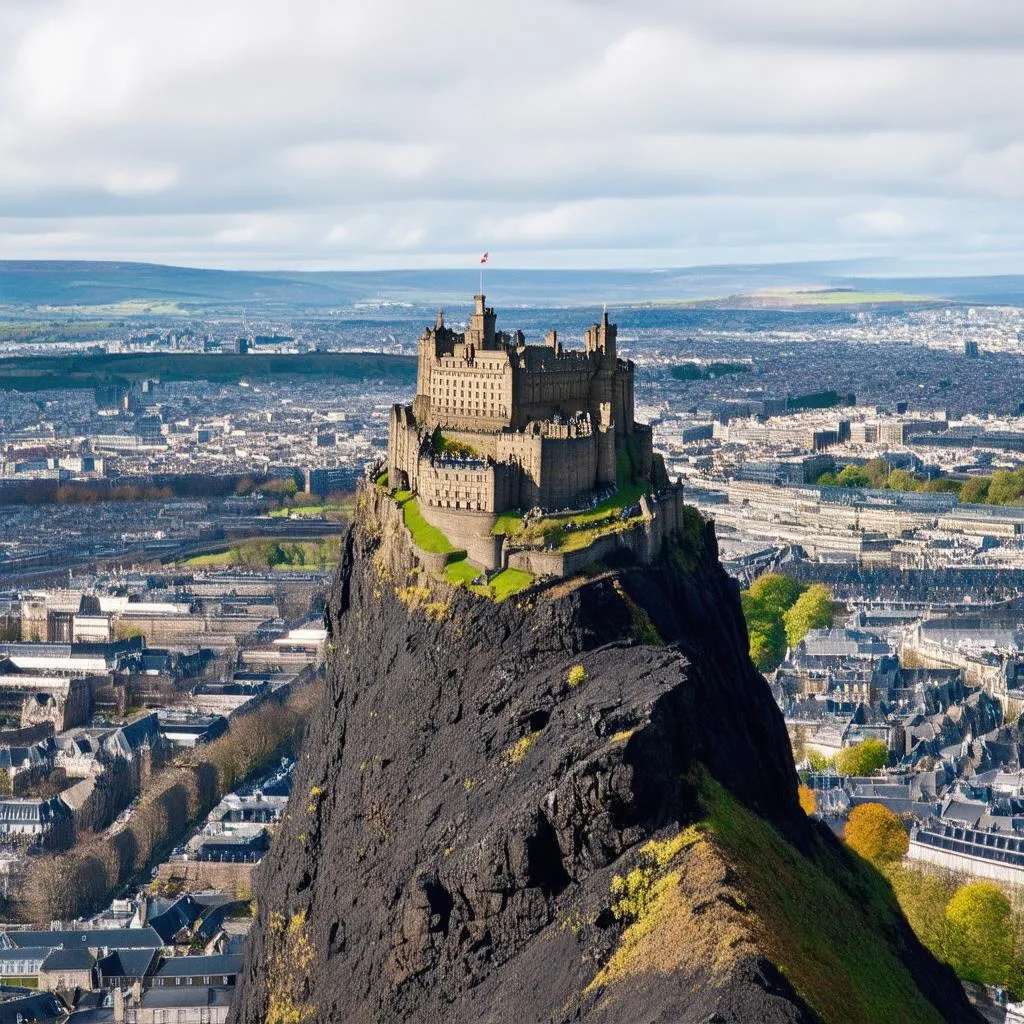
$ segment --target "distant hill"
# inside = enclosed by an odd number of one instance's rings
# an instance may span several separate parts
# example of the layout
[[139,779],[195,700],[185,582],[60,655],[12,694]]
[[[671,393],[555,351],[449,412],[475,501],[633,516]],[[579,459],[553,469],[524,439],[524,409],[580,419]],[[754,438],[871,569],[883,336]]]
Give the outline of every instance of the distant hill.
[[0,359],[0,379],[5,390],[28,392],[43,390],[89,389],[110,384],[128,384],[149,378],[164,380],[203,380],[217,382],[230,382],[277,379],[293,376],[358,380],[387,378],[403,382],[414,382],[416,361],[413,357],[365,353],[344,352],[340,353],[273,354],[229,354],[157,353],[37,356]]
[[[191,308],[227,306],[254,310],[293,307],[328,309],[362,304],[463,302],[478,288],[477,268],[357,272],[227,271],[124,262],[54,261],[0,261],[0,305],[11,307],[94,307],[142,303]],[[746,295],[769,289],[802,288],[852,288],[862,292],[937,297],[983,302],[1024,302],[1024,277],[906,278],[859,277],[862,267],[852,262],[716,266],[658,270],[486,270],[484,288],[500,305],[538,305],[667,302]],[[121,310],[122,315],[132,315],[131,307]]]

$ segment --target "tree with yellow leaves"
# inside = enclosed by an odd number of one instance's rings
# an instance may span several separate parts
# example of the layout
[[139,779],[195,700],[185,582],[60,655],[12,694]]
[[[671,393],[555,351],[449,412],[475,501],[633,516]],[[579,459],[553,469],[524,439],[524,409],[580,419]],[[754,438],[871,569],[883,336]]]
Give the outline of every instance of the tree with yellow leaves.
[[817,800],[815,791],[806,784],[801,784],[798,788],[798,794],[799,802],[801,807],[807,815],[813,815],[817,810]]
[[856,807],[851,811],[844,829],[844,841],[859,855],[877,865],[900,860],[906,853],[909,847],[909,838],[906,830],[896,814],[881,804],[867,803]]

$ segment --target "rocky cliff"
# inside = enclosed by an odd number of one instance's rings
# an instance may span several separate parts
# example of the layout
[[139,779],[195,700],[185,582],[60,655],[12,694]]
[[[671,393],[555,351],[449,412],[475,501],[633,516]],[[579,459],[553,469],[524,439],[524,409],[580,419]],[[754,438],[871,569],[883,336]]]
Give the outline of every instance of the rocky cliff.
[[328,609],[332,654],[324,706],[305,750],[286,818],[257,877],[258,913],[233,1014],[235,1022],[459,1022],[904,1021],[975,1020],[954,977],[917,944],[882,880],[801,813],[785,727],[763,680],[750,663],[737,592],[718,564],[713,530],[689,516],[687,532],[656,567],[605,569],[497,604],[410,573],[400,531],[372,493],[363,492]]

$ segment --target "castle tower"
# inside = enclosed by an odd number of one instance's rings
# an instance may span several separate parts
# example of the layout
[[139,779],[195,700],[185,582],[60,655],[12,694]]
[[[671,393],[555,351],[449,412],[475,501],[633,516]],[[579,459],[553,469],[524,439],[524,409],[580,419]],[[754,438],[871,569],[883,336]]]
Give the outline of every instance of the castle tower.
[[496,315],[494,309],[486,307],[484,294],[474,296],[475,308],[470,320],[469,328],[465,333],[465,343],[474,345],[476,349],[492,349],[496,347],[495,336]]
[[604,309],[599,323],[588,328],[585,334],[585,350],[589,353],[601,353],[613,368],[617,359],[617,325],[609,323],[607,310]]

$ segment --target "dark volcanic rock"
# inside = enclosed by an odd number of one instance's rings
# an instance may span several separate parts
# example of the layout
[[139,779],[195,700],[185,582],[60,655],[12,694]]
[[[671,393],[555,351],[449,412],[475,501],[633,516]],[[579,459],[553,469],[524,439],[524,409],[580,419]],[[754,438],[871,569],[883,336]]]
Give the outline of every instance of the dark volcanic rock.
[[[599,973],[623,941],[623,925],[612,911],[611,879],[635,866],[638,848],[654,836],[672,836],[702,815],[696,780],[704,772],[801,850],[827,842],[800,811],[785,726],[764,682],[750,663],[736,589],[718,565],[712,528],[703,531],[703,554],[655,568],[624,568],[496,604],[416,576],[396,578],[401,539],[380,526],[364,494],[358,523],[349,535],[328,613],[334,649],[323,710],[308,740],[285,821],[257,878],[258,912],[232,1020],[249,1024],[305,1020],[346,1022],[725,1021],[818,1021],[744,923],[750,911],[727,858],[707,842],[676,859],[672,908],[654,950],[613,980]],[[956,980],[923,951],[900,918],[878,942],[892,942],[917,991],[952,1020],[974,1020]],[[583,665],[585,680],[571,687],[569,670]]]

